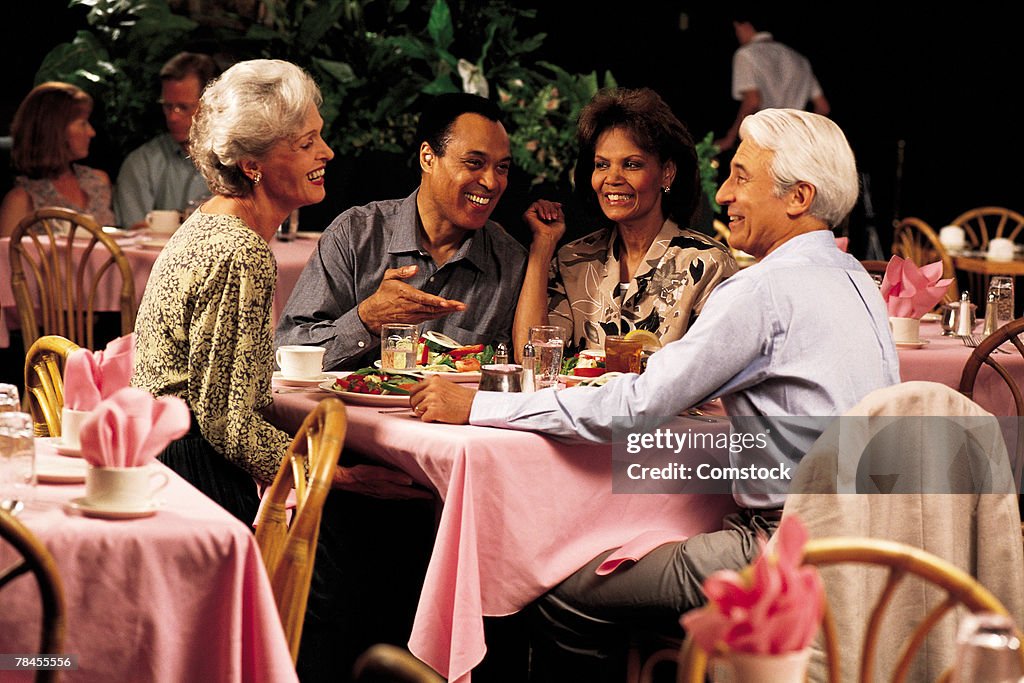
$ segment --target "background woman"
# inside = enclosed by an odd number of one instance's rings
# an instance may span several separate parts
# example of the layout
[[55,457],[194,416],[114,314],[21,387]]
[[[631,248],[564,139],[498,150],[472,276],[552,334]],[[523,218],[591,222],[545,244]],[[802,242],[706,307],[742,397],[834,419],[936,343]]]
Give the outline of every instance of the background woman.
[[15,179],[15,186],[6,194],[0,207],[0,237],[9,236],[21,220],[34,210],[47,206],[58,206],[89,214],[101,225],[113,225],[115,221],[111,202],[111,185],[108,175],[102,171],[74,163],[88,156],[90,141],[96,134],[89,121],[93,106],[93,99],[77,86],[61,82],[45,82],[32,89],[19,106],[12,121],[12,163],[18,175]]
[[685,229],[697,205],[700,187],[696,151],[690,133],[653,89],[610,89],[598,93],[581,113],[578,126],[579,155],[574,175],[576,197],[588,208],[601,229],[563,246],[552,261],[558,243],[566,229],[561,204],[545,200],[534,202],[523,215],[533,234],[527,270],[516,314],[514,342],[520,352],[532,325],[553,324],[568,330],[567,354],[586,348],[603,348],[605,334],[624,334],[634,329],[650,330],[665,343],[682,337],[713,287],[738,269],[726,247],[697,232]]

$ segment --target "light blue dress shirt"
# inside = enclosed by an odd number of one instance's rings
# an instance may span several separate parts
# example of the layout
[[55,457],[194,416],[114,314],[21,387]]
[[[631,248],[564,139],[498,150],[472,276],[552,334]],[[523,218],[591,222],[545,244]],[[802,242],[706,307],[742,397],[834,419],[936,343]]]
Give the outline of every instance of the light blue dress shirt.
[[212,195],[206,182],[190,159],[169,133],[164,133],[138,147],[126,157],[119,171],[115,185],[114,208],[120,227],[128,228],[143,220],[148,212],[155,209],[163,209],[184,211],[189,208],[189,201],[198,201]]
[[[581,387],[524,394],[477,392],[469,421],[473,424],[538,431],[566,438],[608,442],[625,417],[653,418],[648,427],[660,425],[687,408],[720,396],[729,416],[820,417],[841,415],[873,390],[899,382],[898,358],[889,327],[886,308],[876,285],[854,257],[837,249],[832,232],[821,230],[793,237],[759,262],[720,283],[710,295],[700,316],[682,339],[668,344],[652,356],[643,375],[626,374],[599,388]],[[794,434],[787,457],[795,465],[818,434]],[[754,499],[737,497],[741,504],[758,507],[780,503]],[[743,452],[731,457],[732,464],[745,464]]]

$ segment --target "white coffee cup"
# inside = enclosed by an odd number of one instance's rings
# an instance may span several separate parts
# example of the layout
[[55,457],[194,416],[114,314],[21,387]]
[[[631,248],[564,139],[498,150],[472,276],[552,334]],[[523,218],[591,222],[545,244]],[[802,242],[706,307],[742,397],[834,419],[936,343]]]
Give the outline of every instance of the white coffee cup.
[[1012,261],[1014,257],[1015,246],[1012,240],[1005,238],[994,238],[989,242],[987,254],[987,259],[995,261]]
[[90,466],[86,473],[86,500],[89,504],[100,507],[138,509],[152,504],[154,494],[168,484],[169,478],[166,472],[150,466],[132,467],[100,467]]
[[80,429],[85,420],[92,414],[91,411],[71,409],[65,406],[62,410],[61,419],[61,445],[71,449],[78,449],[81,447],[80,438]]
[[889,320],[894,340],[898,343],[920,343],[920,318],[890,317]]
[[146,214],[145,221],[149,229],[156,233],[172,234],[180,225],[181,218],[179,210],[152,210]]
[[940,242],[947,250],[954,251],[960,251],[966,246],[966,234],[964,228],[954,225],[948,225],[940,228],[939,238]]
[[287,378],[298,379],[317,379],[323,374],[323,358],[326,350],[322,347],[301,345],[280,346],[276,351],[275,358],[283,376]]

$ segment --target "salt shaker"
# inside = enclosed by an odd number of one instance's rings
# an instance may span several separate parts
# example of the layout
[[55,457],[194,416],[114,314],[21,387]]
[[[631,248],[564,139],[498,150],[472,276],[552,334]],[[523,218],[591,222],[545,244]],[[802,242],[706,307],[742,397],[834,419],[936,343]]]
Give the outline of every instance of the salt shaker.
[[508,352],[506,344],[503,342],[499,342],[493,355],[493,364],[500,365],[508,364],[509,360]]
[[997,309],[998,305],[995,292],[990,292],[987,299],[983,335],[987,337],[996,331],[999,325]]
[[971,317],[971,303],[969,297],[969,293],[965,290],[961,296],[957,320],[957,336],[964,337],[971,336],[972,332]]
[[536,357],[534,345],[528,341],[524,346],[522,356],[522,371],[521,392],[531,392],[535,391],[535,383]]

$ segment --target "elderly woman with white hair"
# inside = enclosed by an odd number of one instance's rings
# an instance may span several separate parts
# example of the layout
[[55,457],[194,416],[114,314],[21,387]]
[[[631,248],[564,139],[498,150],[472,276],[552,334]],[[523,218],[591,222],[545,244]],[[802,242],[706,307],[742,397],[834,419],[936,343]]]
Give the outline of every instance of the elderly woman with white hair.
[[[855,258],[839,250],[831,231],[854,207],[859,187],[854,155],[841,129],[826,117],[798,110],[765,109],[744,119],[740,131],[742,140],[716,198],[729,215],[732,245],[760,258],[758,263],[717,284],[687,334],[652,355],[644,374],[624,374],[597,388],[580,387],[523,394],[476,392],[433,378],[413,386],[411,402],[421,419],[537,431],[572,439],[607,442],[627,432],[649,435],[684,410],[718,396],[732,420],[733,436],[766,439],[718,454],[738,471],[777,472],[775,480],[723,480],[707,492],[731,493],[738,509],[708,530],[679,543],[657,534],[621,542],[647,540],[645,548],[593,548],[593,559],[536,602],[536,611],[548,639],[536,639],[533,660],[540,680],[620,680],[629,629],[637,625],[681,636],[679,615],[706,602],[701,583],[715,570],[744,568],[758,554],[760,536],[773,533],[780,521],[788,483],[780,473],[795,470],[827,423],[823,418],[844,414],[872,391],[899,383],[898,360],[885,305],[874,282]],[[699,447],[666,452],[664,464],[681,463],[693,473],[718,463]],[[567,653],[594,655],[544,677],[544,660],[560,660]],[[697,426],[686,420],[677,428],[680,435]],[[693,492],[696,482],[681,482],[680,492]],[[619,568],[598,574],[601,565]]]
[[[271,381],[274,366],[271,310],[276,282],[276,264],[269,244],[283,220],[295,209],[324,200],[325,167],[334,154],[322,137],[321,94],[311,77],[298,66],[281,60],[251,60],[235,64],[205,88],[190,133],[190,153],[214,195],[196,210],[173,235],[155,263],[136,320],[137,351],[133,384],[159,395],[176,395],[186,401],[193,415],[191,433],[169,445],[159,459],[248,525],[253,522],[259,505],[256,482],[272,482],[291,437],[267,422],[258,412],[272,402]],[[348,468],[340,468],[335,485],[345,487],[358,478]],[[359,466],[373,470],[362,482],[399,475],[382,468]]]

